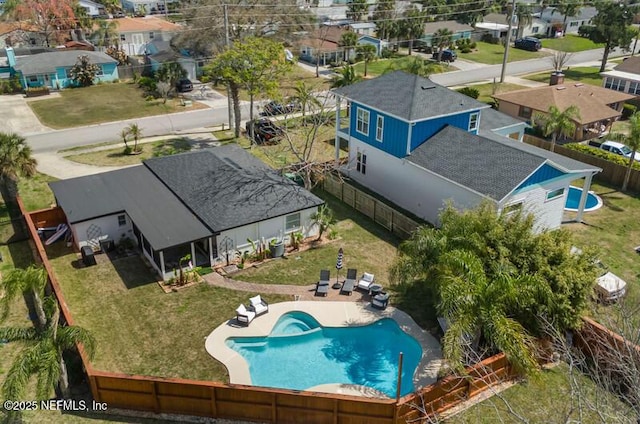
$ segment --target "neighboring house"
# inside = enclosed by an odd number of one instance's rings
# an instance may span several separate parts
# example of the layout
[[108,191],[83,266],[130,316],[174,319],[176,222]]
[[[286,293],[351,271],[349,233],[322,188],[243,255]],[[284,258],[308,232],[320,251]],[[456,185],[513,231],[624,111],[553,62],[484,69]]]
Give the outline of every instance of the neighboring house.
[[[476,29],[488,29],[494,37],[501,38],[505,37],[508,29],[508,22],[509,16],[507,15],[495,13],[491,13],[483,17],[483,22],[484,26],[480,24],[476,24]],[[520,25],[520,34],[518,34],[518,24],[513,24],[512,35],[514,37],[538,36],[546,34],[548,24],[537,17],[532,17],[532,23],[527,25]],[[494,27],[488,26],[494,23]],[[495,34],[497,30],[499,35]]]
[[372,22],[355,22],[357,23],[352,23],[348,25],[351,30],[357,34],[363,36],[374,36],[376,31],[376,24]]
[[[590,25],[592,18],[597,15],[597,9],[592,6],[586,6],[581,8],[576,16],[568,16],[566,22],[566,28],[564,29],[564,33],[569,34],[577,34],[580,26],[586,25]],[[554,37],[558,31],[563,31],[563,28],[565,16],[559,12],[553,7],[547,7],[540,13],[540,19],[548,24],[546,35],[549,37]]]
[[339,45],[341,37],[347,30],[337,26],[322,25],[318,28],[306,34],[294,44],[298,47],[298,57],[302,60],[314,64],[318,62],[323,66],[330,63],[344,60],[345,52],[344,48]]
[[121,0],[122,5],[125,10],[131,12],[141,12],[147,14],[165,13],[165,7],[171,11],[173,6],[170,4],[172,3],[176,4],[180,1],[176,0]]
[[534,214],[538,229],[552,229],[561,226],[569,182],[585,177],[584,185],[588,191],[592,177],[600,169],[518,141],[524,129],[524,124],[493,110],[487,105],[418,76],[397,71],[379,77],[334,90],[339,102],[346,99],[349,103],[349,127],[342,128],[338,112],[336,142],[347,141],[349,148],[349,165],[344,171],[348,177],[419,217],[436,224],[439,213],[447,201],[462,209],[475,207],[484,200],[492,201],[500,211],[508,212],[520,209]]
[[587,84],[571,82],[566,82],[562,84],[525,89],[492,95],[499,103],[498,110],[513,117],[528,121],[538,113],[545,114],[551,105],[563,110],[573,105],[577,106],[580,116],[576,121],[576,130],[572,140],[580,141],[597,137],[608,131],[613,123],[620,117],[624,102],[631,99],[635,96]]
[[169,41],[178,33],[182,31],[183,27],[160,18],[151,16],[146,17],[136,18],[127,17],[118,19],[114,19],[109,21],[117,24],[117,30],[119,38],[119,46],[124,50],[126,54],[132,56],[146,54],[146,45],[152,41]]
[[45,86],[55,89],[71,87],[75,85],[74,81],[68,76],[68,70],[75,65],[79,56],[88,55],[91,63],[98,65],[99,71],[96,76],[96,82],[106,82],[113,81],[118,79],[117,61],[104,53],[88,51],[58,51],[42,53],[29,56],[16,57],[12,48],[6,48],[8,66],[19,76],[23,87],[38,87]]
[[437,21],[433,22],[428,22],[424,24],[424,30],[423,35],[420,40],[426,43],[427,45],[432,46],[433,36],[441,29],[447,29],[452,32],[452,41],[465,38],[466,39],[470,39],[473,32],[474,28],[468,25],[459,23],[455,21]]
[[78,2],[80,7],[86,11],[87,16],[95,18],[103,16],[106,16],[106,10],[104,5],[88,0],[79,0]]
[[43,46],[45,43],[45,37],[38,31],[34,28],[24,24],[16,22],[0,22],[0,49],[7,47],[12,47]]
[[383,49],[388,48],[388,41],[382,40],[369,35],[365,35],[358,38],[358,44],[368,44],[372,45],[376,47],[376,51],[377,57],[381,55]]
[[234,144],[216,148],[147,160],[141,165],[114,171],[49,183],[58,205],[63,209],[77,246],[89,245],[97,248],[100,242],[111,240],[117,244],[124,238],[131,239],[164,279],[171,278],[180,258],[190,253],[193,266],[213,266],[228,255],[233,259],[237,252],[251,251],[253,243],[275,239],[286,240],[293,232],[300,232],[306,237],[317,235],[319,230],[310,217],[324,202],[308,191],[278,174],[252,155]]
[[603,72],[600,74],[604,77],[603,82],[603,87],[610,89],[627,93],[635,96],[640,95],[640,57],[632,57],[627,58],[620,64],[613,68],[613,70]]
[[185,71],[187,71],[187,77],[191,80],[197,80],[199,67],[197,65],[197,61],[192,58],[184,56],[172,49],[160,51],[154,54],[149,54],[144,57],[151,70],[155,72],[160,68],[163,63],[172,62],[176,62],[180,64]]

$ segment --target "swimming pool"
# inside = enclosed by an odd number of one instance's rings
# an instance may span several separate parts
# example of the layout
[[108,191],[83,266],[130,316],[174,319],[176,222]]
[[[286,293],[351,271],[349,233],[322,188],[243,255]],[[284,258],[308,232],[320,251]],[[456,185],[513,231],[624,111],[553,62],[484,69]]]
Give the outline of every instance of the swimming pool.
[[309,314],[297,311],[282,314],[267,337],[234,337],[226,339],[226,345],[240,354],[248,362],[252,385],[302,390],[325,384],[361,385],[374,389],[390,397],[395,397],[398,371],[398,354],[403,351],[403,368],[401,395],[405,395],[414,391],[413,375],[422,356],[422,348],[416,340],[404,332],[393,319],[383,318],[369,325],[346,327],[323,327]]
[[[577,211],[582,193],[583,189],[578,187],[570,186],[569,189],[565,206],[564,210],[573,211]],[[599,209],[603,205],[601,198],[592,192],[588,192],[587,198],[584,211],[587,212]]]

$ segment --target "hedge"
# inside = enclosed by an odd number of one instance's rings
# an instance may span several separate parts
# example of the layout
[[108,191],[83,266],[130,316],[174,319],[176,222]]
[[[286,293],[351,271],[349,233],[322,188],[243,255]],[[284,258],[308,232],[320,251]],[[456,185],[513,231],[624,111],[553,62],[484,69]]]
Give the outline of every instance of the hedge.
[[[587,145],[576,143],[571,143],[561,146],[569,149],[574,150],[587,154],[600,158],[604,159],[619,165],[627,167],[629,162],[628,158],[612,153],[599,148]],[[633,169],[640,170],[640,162],[634,161],[633,165]]]

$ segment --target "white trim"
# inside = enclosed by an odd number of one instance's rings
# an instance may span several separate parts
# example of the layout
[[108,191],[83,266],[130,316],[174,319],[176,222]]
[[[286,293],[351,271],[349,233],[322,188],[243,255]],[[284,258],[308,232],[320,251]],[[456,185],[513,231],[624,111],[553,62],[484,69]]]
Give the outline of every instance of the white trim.
[[[469,118],[468,131],[475,131],[479,130],[480,120],[480,112],[478,111],[479,112],[474,112],[469,115]],[[475,116],[475,127],[472,128],[472,117]]]
[[[384,115],[379,114],[377,115],[376,124],[376,141],[381,142],[383,142],[384,136]],[[377,133],[379,132],[380,134]],[[379,135],[380,137],[377,136]]]
[[[551,201],[557,200],[559,198],[564,196],[566,192],[565,187],[561,187],[563,188],[558,188],[550,190],[545,191],[545,203]],[[549,194],[555,192],[559,192],[560,190],[560,194],[558,194],[550,198],[549,199]]]
[[[356,106],[356,114],[355,118],[356,118],[355,126],[356,132],[363,135],[367,137],[369,136],[370,118],[370,111],[360,107]],[[367,114],[366,125],[366,132],[361,131],[358,129],[359,117],[359,112],[361,111]],[[364,114],[363,117],[364,118]],[[363,120],[364,123],[364,119]]]

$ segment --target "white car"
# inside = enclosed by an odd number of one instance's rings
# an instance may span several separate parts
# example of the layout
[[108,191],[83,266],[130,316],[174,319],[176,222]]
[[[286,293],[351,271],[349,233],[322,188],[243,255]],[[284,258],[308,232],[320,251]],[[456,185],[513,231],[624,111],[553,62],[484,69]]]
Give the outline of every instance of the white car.
[[[609,152],[629,158],[633,152],[629,147],[624,144],[618,142],[607,140],[601,144],[600,148]],[[640,153],[636,152],[634,156],[634,160],[640,161]]]

